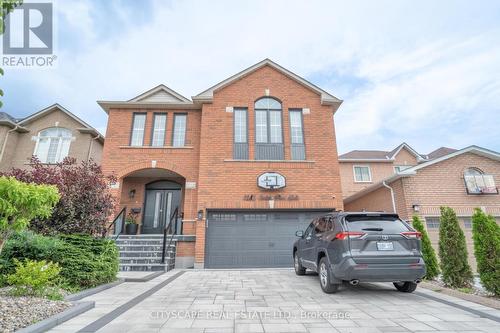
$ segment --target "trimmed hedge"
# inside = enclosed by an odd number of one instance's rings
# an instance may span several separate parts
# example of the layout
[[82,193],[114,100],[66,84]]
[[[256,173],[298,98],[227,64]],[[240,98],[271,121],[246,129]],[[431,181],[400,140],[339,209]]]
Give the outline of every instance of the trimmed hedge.
[[500,295],[500,227],[493,216],[485,214],[481,209],[476,208],[472,220],[472,229],[474,245],[474,251],[477,262],[477,267],[481,282],[485,289],[493,293],[498,296]]
[[422,252],[424,261],[426,265],[426,274],[424,278],[428,280],[432,280],[436,278],[440,273],[439,266],[436,254],[430,240],[427,232],[424,227],[422,220],[418,216],[414,215],[412,219],[412,225],[415,229],[422,234]]
[[463,231],[459,224],[456,214],[450,207],[440,207],[441,212],[439,234],[439,256],[443,282],[448,286],[455,288],[460,288],[471,287],[473,280],[472,272],[467,260],[468,256],[465,238]]
[[26,259],[51,261],[60,265],[61,269],[60,276],[69,287],[78,289],[94,287],[101,284],[115,281],[118,270],[118,249],[113,241],[106,239],[98,239],[84,235],[61,235],[57,237],[51,237],[39,235],[32,232],[22,232],[12,237],[6,244],[0,258],[0,275],[5,276],[15,271],[14,259],[22,260]]

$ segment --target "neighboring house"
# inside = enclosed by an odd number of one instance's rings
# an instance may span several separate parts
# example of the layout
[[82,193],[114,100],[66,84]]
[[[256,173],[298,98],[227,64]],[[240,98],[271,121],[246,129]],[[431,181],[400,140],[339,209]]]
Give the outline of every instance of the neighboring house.
[[50,164],[60,162],[67,156],[74,157],[79,162],[91,159],[100,164],[104,138],[98,131],[58,104],[54,104],[23,119],[17,119],[4,112],[0,112],[0,171],[6,171],[12,168],[24,168],[28,166],[32,156],[35,155],[44,163]]
[[470,261],[475,268],[471,235],[471,217],[473,213],[473,209],[477,207],[494,216],[500,223],[500,197],[498,187],[500,183],[500,153],[476,146],[472,146],[452,152],[441,150],[450,153],[437,157],[436,153],[430,160],[380,180],[360,191],[344,199],[345,209],[349,211],[378,211],[397,212],[404,220],[410,220],[414,214],[421,216],[424,220],[434,246],[437,248],[439,226],[440,206],[448,206],[454,209],[466,234]]
[[160,234],[177,206],[184,217],[174,232],[184,235],[177,244],[176,267],[217,267],[272,267],[293,265],[290,250],[296,230],[303,229],[315,215],[334,210],[343,210],[343,205],[334,129],[332,118],[342,101],[279,65],[266,59],[195,96],[190,100],[163,85],[154,88],[128,101],[98,101],[109,116],[103,159],[104,173],[117,175],[118,183],[112,186],[121,208],[138,213],[141,233]]
[[454,149],[442,147],[426,155],[420,154],[407,144],[402,143],[391,151],[365,150],[354,150],[339,156],[340,167],[343,195],[344,198],[348,197],[394,174],[419,164],[436,158],[455,151]]

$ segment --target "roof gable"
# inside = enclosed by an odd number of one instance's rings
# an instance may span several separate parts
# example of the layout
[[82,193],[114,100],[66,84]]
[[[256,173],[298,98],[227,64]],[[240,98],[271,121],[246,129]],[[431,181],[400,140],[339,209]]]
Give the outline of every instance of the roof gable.
[[404,142],[390,152],[388,154],[389,158],[394,159],[402,149],[405,149],[406,150],[417,158],[418,161],[422,161],[426,159],[425,158],[417,152],[410,146]]
[[173,90],[162,84],[161,84],[129,100],[129,102],[160,103],[178,103],[182,102],[191,103],[189,99],[181,95]]
[[334,105],[339,106],[343,101],[341,100],[318,87],[301,77],[277,64],[269,59],[264,59],[264,60],[232,76],[220,82],[197,95],[192,97],[193,101],[206,102],[211,102],[215,91],[219,90],[265,66],[269,66],[280,72],[304,86],[319,94],[321,98],[321,103],[325,105]]
[[347,162],[352,161],[363,161],[386,162],[390,162],[395,160],[395,158],[403,148],[416,157],[418,162],[426,161],[426,158],[421,155],[417,152],[411,147],[407,144],[403,142],[391,151],[369,150],[355,150],[339,155],[339,161],[343,161]]

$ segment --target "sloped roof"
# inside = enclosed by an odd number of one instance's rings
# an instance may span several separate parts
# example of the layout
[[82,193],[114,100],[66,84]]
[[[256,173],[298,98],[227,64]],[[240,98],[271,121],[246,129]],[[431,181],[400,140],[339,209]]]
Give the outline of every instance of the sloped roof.
[[181,102],[192,103],[189,99],[176,92],[168,87],[162,84],[157,86],[129,100],[129,102],[173,102]]
[[407,150],[416,157],[420,161],[426,160],[426,158],[417,152],[409,145],[403,142],[391,151],[371,150],[354,150],[339,156],[339,160],[350,161],[377,161],[381,162],[386,161],[391,161],[395,159],[395,157],[403,148]]
[[455,149],[446,147],[441,147],[433,151],[426,155],[426,156],[429,160],[436,159],[454,152],[458,150]]
[[6,121],[14,123],[14,124],[17,123],[18,120],[12,116],[5,112],[0,112],[0,121]]
[[415,166],[411,167],[393,175],[385,179],[363,189],[344,199],[344,204],[348,203],[380,188],[385,185],[393,182],[398,179],[405,177],[410,177],[416,175],[420,169],[422,169],[449,159],[466,153],[472,153],[498,161],[500,161],[500,153],[495,151],[484,148],[477,146],[474,145],[467,147],[460,150],[456,150],[448,154],[425,162]]
[[317,93],[321,96],[321,103],[327,105],[335,105],[339,106],[343,101],[334,96],[301,77],[279,65],[271,60],[266,58],[260,62],[218,83],[195,96],[192,97],[193,101],[208,102],[212,100],[214,92],[224,87],[229,85],[233,82],[240,79],[265,66],[270,66],[293,80]]

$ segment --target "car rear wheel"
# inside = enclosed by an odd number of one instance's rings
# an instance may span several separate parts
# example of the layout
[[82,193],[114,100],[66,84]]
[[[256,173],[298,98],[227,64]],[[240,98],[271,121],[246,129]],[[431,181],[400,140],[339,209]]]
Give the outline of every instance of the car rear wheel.
[[417,287],[417,284],[414,282],[406,281],[408,282],[395,282],[393,283],[397,290],[401,292],[411,293],[415,291]]
[[320,285],[322,289],[325,293],[334,293],[338,291],[340,284],[332,284],[330,279],[330,275],[328,272],[328,264],[327,259],[328,258],[324,257],[320,259],[318,273],[319,275]]
[[306,271],[306,269],[301,265],[297,252],[295,252],[294,257],[294,266],[296,275],[305,275]]

